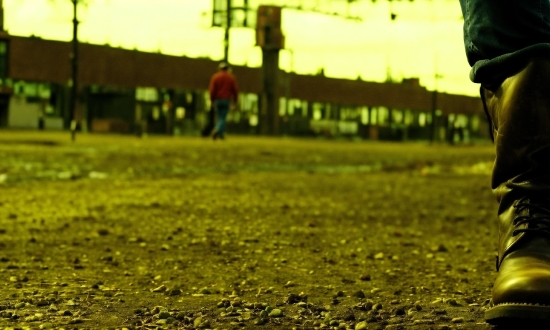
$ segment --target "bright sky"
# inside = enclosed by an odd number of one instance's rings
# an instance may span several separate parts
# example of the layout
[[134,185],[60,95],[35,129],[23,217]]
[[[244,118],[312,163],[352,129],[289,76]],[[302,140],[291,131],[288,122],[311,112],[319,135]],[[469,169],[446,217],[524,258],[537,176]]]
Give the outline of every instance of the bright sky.
[[[325,15],[285,9],[282,18],[287,50],[281,51],[280,65],[282,69],[305,74],[317,73],[323,67],[326,76],[356,79],[359,75],[363,80],[383,82],[389,74],[395,79],[419,77],[422,85],[428,88],[456,94],[477,95],[479,87],[468,80],[469,69],[462,44],[462,21],[459,2],[454,0],[417,0],[411,1],[360,0],[349,7],[349,14],[362,17],[361,22]],[[84,42],[145,51],[160,52],[171,55],[194,57],[207,57],[217,60],[223,59],[223,28],[211,28],[212,0],[85,0],[79,11],[79,39]],[[70,0],[4,0],[5,27],[10,34],[22,36],[36,35],[45,39],[72,40],[72,4]],[[255,31],[247,28],[232,28],[229,60],[235,65],[261,66],[261,50],[255,46]],[[260,2],[264,4],[302,4],[303,8],[315,8],[329,12],[348,13],[347,0],[251,0],[253,4]],[[390,12],[397,14],[396,20],[391,21]]]

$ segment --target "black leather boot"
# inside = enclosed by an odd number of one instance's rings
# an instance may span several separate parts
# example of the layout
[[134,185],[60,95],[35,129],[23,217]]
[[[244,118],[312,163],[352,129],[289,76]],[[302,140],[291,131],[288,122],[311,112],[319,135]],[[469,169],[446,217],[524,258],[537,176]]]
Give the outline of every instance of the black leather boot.
[[519,321],[526,327],[526,322],[550,324],[550,59],[533,58],[520,71],[494,86],[483,86],[481,92],[486,112],[492,127],[492,135],[496,149],[496,158],[493,171],[492,187],[498,202],[499,236],[497,264],[498,275],[493,287],[492,307],[485,312],[485,320],[492,324],[508,324]]

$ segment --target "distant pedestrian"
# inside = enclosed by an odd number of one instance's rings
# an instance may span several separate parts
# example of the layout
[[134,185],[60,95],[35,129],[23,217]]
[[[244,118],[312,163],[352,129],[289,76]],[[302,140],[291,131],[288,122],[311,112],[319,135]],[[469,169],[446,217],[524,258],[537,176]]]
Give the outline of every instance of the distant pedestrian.
[[224,140],[225,136],[226,117],[230,109],[234,109],[238,100],[238,88],[236,79],[229,71],[229,65],[225,62],[221,62],[218,67],[219,68],[218,72],[213,75],[210,81],[209,88],[210,98],[212,106],[212,109],[216,111],[218,117],[217,122],[210,135],[215,139],[219,138]]

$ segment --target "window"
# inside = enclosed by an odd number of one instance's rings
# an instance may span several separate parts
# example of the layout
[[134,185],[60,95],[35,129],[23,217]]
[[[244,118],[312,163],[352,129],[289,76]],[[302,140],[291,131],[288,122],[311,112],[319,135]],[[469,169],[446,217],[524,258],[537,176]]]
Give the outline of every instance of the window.
[[410,110],[404,110],[404,124],[409,126],[410,125],[413,123],[413,115]]
[[186,95],[186,101],[189,105],[190,104],[193,102],[193,97],[194,99],[193,93],[187,92]]
[[288,100],[287,104],[288,108],[287,107],[288,113],[288,115],[294,115],[295,111],[295,107],[300,108],[300,103],[298,102],[297,104],[292,101],[293,100]]
[[427,120],[426,115],[425,113],[420,113],[418,117],[418,123],[420,127],[425,127],[426,125]]
[[38,94],[38,84],[34,83],[25,83],[24,86],[24,94],[27,96],[37,96]]
[[175,113],[175,115],[176,119],[180,120],[185,118],[186,109],[183,107],[177,107]]
[[290,114],[290,112],[287,108],[287,105],[286,98],[282,97],[280,98],[279,99],[279,115],[281,116],[285,116],[286,113]]
[[249,125],[253,127],[257,126],[259,122],[258,117],[256,114],[254,114],[249,117]]
[[361,123],[364,125],[368,125],[369,123],[369,109],[366,107],[362,107],[361,110]]
[[314,103],[313,106],[313,119],[316,120],[321,120],[323,116],[322,112],[323,110],[323,105],[320,103]]
[[379,125],[384,125],[388,123],[389,115],[389,111],[387,108],[383,107],[379,107],[378,110],[379,118],[378,116],[379,121]]
[[40,84],[37,86],[38,88],[37,92],[39,97],[43,99],[49,99],[51,95],[51,89],[49,84]]
[[155,105],[152,109],[152,118],[155,120],[159,120],[161,115],[161,111],[160,107],[156,106]]
[[376,107],[372,107],[370,113],[370,122],[372,125],[376,125],[378,122],[377,118],[378,112]]
[[139,87],[137,88],[136,89],[136,100],[141,101],[155,102],[159,100],[159,94],[157,90],[158,89],[152,88],[143,87]]
[[402,124],[403,122],[403,112],[400,110],[393,109],[392,112],[392,123],[398,124]]
[[258,102],[258,96],[255,94],[248,94],[242,93],[240,94],[239,95],[239,110],[243,112],[256,113],[258,112],[257,106]]

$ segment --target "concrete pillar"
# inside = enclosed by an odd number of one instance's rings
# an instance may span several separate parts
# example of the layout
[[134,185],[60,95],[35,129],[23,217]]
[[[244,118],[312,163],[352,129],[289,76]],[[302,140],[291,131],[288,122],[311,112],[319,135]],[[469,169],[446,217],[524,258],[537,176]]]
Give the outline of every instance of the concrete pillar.
[[256,37],[258,46],[262,47],[262,88],[260,104],[259,125],[260,134],[265,135],[280,135],[281,131],[281,126],[279,112],[280,84],[279,59],[279,51],[284,48],[284,37],[281,31],[281,7],[271,6],[259,6],[258,11]]
[[280,125],[281,127],[279,112],[279,69],[278,65],[279,61],[279,49],[269,49],[263,48],[262,51],[263,58],[262,71],[262,97],[260,118],[260,133],[263,135],[280,135]]

